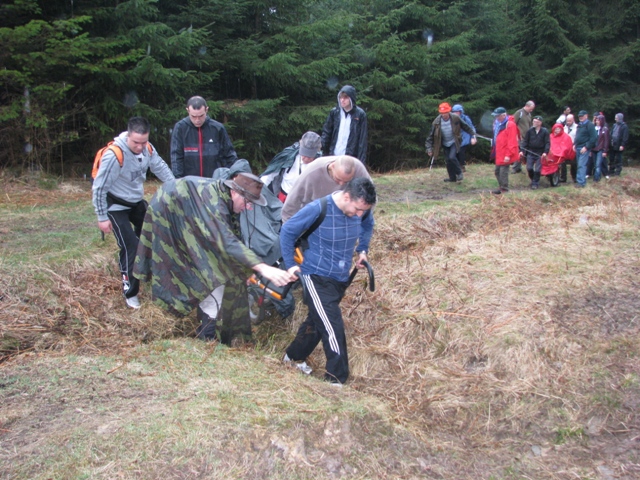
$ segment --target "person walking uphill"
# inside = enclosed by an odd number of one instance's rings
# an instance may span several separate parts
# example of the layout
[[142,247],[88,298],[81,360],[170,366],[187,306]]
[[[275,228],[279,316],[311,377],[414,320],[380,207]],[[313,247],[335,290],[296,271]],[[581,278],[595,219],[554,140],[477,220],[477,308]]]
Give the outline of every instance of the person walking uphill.
[[365,165],[367,160],[368,132],[367,116],[364,110],[356,105],[356,90],[353,86],[345,85],[339,92],[337,98],[338,104],[330,112],[324,124],[321,136],[323,156],[335,156],[348,155],[357,158]]
[[[140,239],[134,273],[141,281],[150,281],[152,295],[156,303],[168,310],[185,315],[198,306],[217,304],[216,313],[204,320],[197,332],[199,339],[216,339],[230,346],[233,339],[248,340],[252,338],[246,282],[252,269],[280,287],[296,279],[293,275],[264,263],[255,253],[243,244],[240,238],[239,214],[254,203],[264,206],[267,202],[261,192],[263,184],[256,176],[249,173],[238,173],[233,179],[217,180],[189,176],[161,186],[150,202]],[[219,315],[223,320],[216,325]]]
[[584,188],[586,185],[587,165],[591,151],[596,145],[597,137],[595,127],[589,119],[588,111],[582,110],[578,113],[579,121],[574,142],[578,164],[575,188]]
[[[97,216],[99,229],[104,233],[113,232],[119,248],[119,266],[122,277],[123,288],[126,304],[133,309],[141,308],[138,296],[139,282],[133,275],[134,262],[147,206],[144,196],[144,182],[149,169],[163,182],[174,180],[174,176],[168,166],[148,141],[150,129],[150,123],[143,117],[131,117],[129,121],[127,130],[114,139],[114,146],[106,150],[102,157],[98,171],[93,183],[92,191],[93,205]],[[114,149],[120,149],[122,161],[121,165]]]
[[308,316],[299,328],[295,338],[289,346],[283,359],[285,363],[295,362],[297,367],[308,375],[311,371],[305,361],[321,340],[327,360],[325,380],[337,384],[343,384],[349,376],[349,369],[346,338],[342,315],[339,305],[345,293],[354,250],[358,251],[357,268],[363,268],[374,226],[373,214],[368,212],[376,202],[376,191],[371,179],[360,177],[348,182],[343,190],[332,193],[326,197],[326,213],[322,223],[308,236],[309,248],[305,251],[303,264],[299,268],[294,261],[295,241],[320,217],[322,208],[320,199],[310,203],[283,225],[281,232],[281,249],[286,267],[291,274],[299,274],[304,287],[304,298],[308,308]]
[[468,133],[471,137],[470,144],[476,145],[476,133],[474,128],[463,121],[460,116],[451,114],[452,107],[446,102],[440,104],[438,109],[439,114],[432,123],[431,129],[425,143],[426,150],[428,157],[437,157],[441,147],[442,147],[446,160],[446,166],[449,177],[443,180],[446,182],[458,182],[463,180],[463,173],[457,157],[462,142],[461,131]]
[[500,194],[508,192],[509,166],[519,159],[518,129],[514,122],[509,119],[505,108],[497,107],[492,114],[495,118],[494,124],[493,145],[495,157],[495,175],[499,184],[499,189],[491,191],[494,194]]
[[542,159],[548,155],[550,146],[550,138],[548,130],[542,126],[543,119],[540,115],[533,118],[533,125],[526,133],[520,144],[520,157],[526,158],[526,166],[529,177],[531,181],[530,189],[539,189],[540,173],[542,166]]
[[176,178],[192,175],[211,178],[216,169],[222,167],[230,168],[238,158],[224,126],[220,123],[207,116],[208,107],[204,98],[195,95],[188,100],[186,109],[189,115],[176,123],[171,136],[171,167]]

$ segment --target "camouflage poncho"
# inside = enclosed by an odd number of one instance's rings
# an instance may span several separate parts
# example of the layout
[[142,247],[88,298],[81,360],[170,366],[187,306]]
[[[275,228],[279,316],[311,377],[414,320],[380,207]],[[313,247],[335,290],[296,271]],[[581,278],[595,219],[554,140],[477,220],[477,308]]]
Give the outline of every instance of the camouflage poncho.
[[261,263],[261,259],[241,242],[239,235],[238,215],[233,214],[229,189],[219,180],[190,176],[163,184],[153,197],[148,207],[138,248],[134,273],[141,281],[151,281],[151,289],[154,300],[163,307],[186,315],[220,284],[226,284],[222,308],[223,321],[227,328],[250,335],[250,323],[245,281],[251,273],[250,268]]

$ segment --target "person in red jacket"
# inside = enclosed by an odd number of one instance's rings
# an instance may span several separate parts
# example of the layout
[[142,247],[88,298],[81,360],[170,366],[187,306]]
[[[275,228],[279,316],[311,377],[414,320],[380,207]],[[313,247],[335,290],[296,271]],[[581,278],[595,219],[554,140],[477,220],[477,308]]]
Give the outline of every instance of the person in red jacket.
[[508,192],[508,186],[509,166],[519,160],[518,128],[511,117],[508,117],[506,109],[502,107],[498,107],[491,113],[495,118],[493,129],[493,152],[495,155],[495,175],[498,181],[499,188],[491,192],[496,195]]

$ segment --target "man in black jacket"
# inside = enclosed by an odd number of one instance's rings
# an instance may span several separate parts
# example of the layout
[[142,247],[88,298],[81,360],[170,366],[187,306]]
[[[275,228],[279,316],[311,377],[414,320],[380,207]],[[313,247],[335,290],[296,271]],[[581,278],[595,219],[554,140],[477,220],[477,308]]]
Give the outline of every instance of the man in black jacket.
[[331,110],[324,125],[321,137],[324,156],[334,156],[349,155],[357,158],[366,166],[368,137],[367,116],[363,109],[356,105],[356,90],[353,86],[345,85],[338,94],[338,105]]
[[550,138],[548,130],[542,126],[543,118],[540,116],[535,116],[532,121],[533,125],[525,134],[520,144],[520,156],[526,159],[526,166],[531,183],[530,186],[531,189],[538,189],[539,185],[541,168],[542,164],[542,159],[547,157],[550,147]]
[[620,176],[622,168],[622,155],[628,141],[629,134],[628,127],[624,121],[624,115],[618,112],[615,116],[615,123],[612,129],[611,136],[611,165],[612,175],[616,176]]
[[175,124],[171,139],[171,168],[176,178],[192,175],[211,178],[216,168],[225,167],[229,168],[237,159],[237,155],[225,129],[223,125],[207,116],[208,106],[203,97],[195,96],[188,100],[186,109],[189,115]]

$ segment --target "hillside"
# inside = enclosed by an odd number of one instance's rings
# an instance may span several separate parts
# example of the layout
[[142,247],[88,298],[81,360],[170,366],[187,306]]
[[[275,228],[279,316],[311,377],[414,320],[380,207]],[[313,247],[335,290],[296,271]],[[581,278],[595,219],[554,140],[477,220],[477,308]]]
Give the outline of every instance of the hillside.
[[370,258],[376,274],[376,292],[366,290],[362,274],[349,289],[343,304],[353,378],[340,390],[321,382],[324,355],[318,349],[309,362],[316,372],[308,378],[282,366],[279,359],[307,310],[299,302],[293,317],[284,321],[274,314],[255,328],[256,345],[234,349],[193,339],[195,318],[177,319],[151,304],[145,290],[141,311],[129,312],[120,298],[114,238],[100,239],[91,207],[89,184],[1,179],[4,193],[0,199],[0,354],[0,478],[25,479],[68,478],[281,478],[596,479],[634,479],[640,477],[640,344],[640,279],[640,170],[627,168],[622,176],[577,190],[570,185],[552,189],[544,179],[538,191],[527,190],[525,175],[511,175],[512,192],[496,198],[487,192],[496,185],[491,165],[472,165],[459,186],[443,184],[444,169],[418,170],[375,177],[380,197]]

